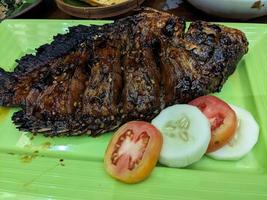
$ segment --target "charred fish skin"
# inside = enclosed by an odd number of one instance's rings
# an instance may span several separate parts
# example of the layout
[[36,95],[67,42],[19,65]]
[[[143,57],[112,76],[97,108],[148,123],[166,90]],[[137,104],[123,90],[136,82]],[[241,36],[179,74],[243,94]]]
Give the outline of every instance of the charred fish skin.
[[55,36],[54,41],[50,44],[44,45],[37,49],[36,55],[27,55],[18,61],[18,65],[12,73],[0,70],[0,106],[21,106],[22,110],[15,113],[12,119],[19,130],[41,133],[47,136],[72,136],[86,134],[92,136],[96,136],[115,129],[123,123],[132,120],[142,120],[149,121],[159,113],[166,106],[178,103],[186,103],[194,98],[221,90],[223,84],[234,71],[239,61],[248,49],[248,43],[246,37],[241,31],[223,26],[200,21],[191,23],[187,32],[185,32],[185,21],[181,18],[162,12],[145,8],[136,15],[115,21],[114,23],[101,26],[85,26],[81,25],[71,28],[67,34]]
[[211,93],[220,91],[224,83],[230,75],[234,72],[239,61],[248,50],[248,43],[244,33],[236,29],[226,27],[221,25],[217,25],[201,21],[197,21],[191,23],[187,32],[185,33],[183,38],[176,38],[170,45],[168,42],[164,43],[165,47],[162,48],[161,56],[162,64],[162,76],[166,94],[165,99],[166,104],[170,105],[174,103],[186,103],[197,97]]
[[191,43],[198,46],[197,48],[191,49],[191,54],[195,59],[199,66],[201,66],[199,71],[203,76],[207,76],[210,78],[210,82],[205,84],[212,88],[216,88],[211,92],[219,92],[227,78],[234,72],[239,61],[243,55],[247,53],[248,49],[248,42],[246,38],[244,33],[239,30],[231,28],[226,27],[222,25],[216,25],[201,21],[192,22],[185,37],[185,43]]
[[[64,57],[66,57],[72,53],[79,51],[80,45],[86,41],[86,40],[90,41],[91,35],[95,35],[98,31],[98,27],[94,26],[87,27],[87,26],[80,25],[78,26],[70,28],[68,34],[59,34],[55,36],[53,42],[50,44],[46,44],[36,49],[36,54],[28,54],[24,56],[20,59],[16,61],[17,65],[13,73],[9,73],[9,77],[6,76],[6,78],[0,86],[0,93],[5,95],[0,95],[0,106],[20,106],[25,104],[25,100],[33,85],[41,85],[39,79],[48,81],[52,68],[60,66],[60,62],[64,64]],[[59,69],[56,73],[60,73]],[[6,99],[6,95],[10,97]]]

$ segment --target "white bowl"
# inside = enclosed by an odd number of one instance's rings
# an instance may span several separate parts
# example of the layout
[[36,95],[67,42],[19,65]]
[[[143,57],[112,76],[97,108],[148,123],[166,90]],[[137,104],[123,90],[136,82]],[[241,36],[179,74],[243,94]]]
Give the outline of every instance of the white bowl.
[[188,0],[192,5],[201,10],[209,14],[222,17],[236,19],[249,19],[262,16],[267,14],[267,0],[260,0],[262,1],[256,0]]

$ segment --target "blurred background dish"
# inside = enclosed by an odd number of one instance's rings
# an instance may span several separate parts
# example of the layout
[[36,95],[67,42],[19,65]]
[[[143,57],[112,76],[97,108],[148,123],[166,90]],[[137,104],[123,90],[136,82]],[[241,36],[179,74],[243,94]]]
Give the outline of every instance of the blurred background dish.
[[77,0],[56,0],[56,3],[59,9],[68,14],[76,17],[85,18],[96,19],[107,18],[116,16],[121,15],[130,11],[140,6],[145,0],[85,0],[81,1]]
[[[146,7],[151,7],[155,9],[166,11],[175,15],[184,17],[188,21],[202,20],[207,21],[225,22],[229,21],[234,22],[240,22],[240,19],[232,19],[220,17],[213,15],[208,14],[195,7],[189,3],[189,0],[146,0],[140,5]],[[65,12],[58,8],[55,0],[43,0],[39,5],[27,12],[22,15],[18,16],[18,18],[23,19],[30,19],[34,18],[41,19],[76,19],[78,18]],[[77,0],[64,0],[67,4],[73,5],[77,7],[92,7],[92,6],[81,1]],[[267,15],[255,18],[247,20],[248,22],[267,23]],[[112,20],[121,18],[130,15],[135,12],[132,10],[123,14],[112,17]],[[263,6],[267,8],[267,5]],[[227,0],[230,1],[235,1],[233,0]],[[197,0],[200,1],[202,0]],[[257,8],[257,3],[256,6]]]
[[2,20],[5,18],[14,18],[21,15],[30,10],[36,6],[41,3],[42,0],[0,0],[0,20]]
[[267,15],[267,0],[188,0],[191,4],[202,11],[212,15],[227,18],[237,19],[241,19],[245,20]]
[[90,4],[90,5],[95,6],[109,6],[122,3],[125,2],[129,1],[127,0],[80,0],[83,1]]

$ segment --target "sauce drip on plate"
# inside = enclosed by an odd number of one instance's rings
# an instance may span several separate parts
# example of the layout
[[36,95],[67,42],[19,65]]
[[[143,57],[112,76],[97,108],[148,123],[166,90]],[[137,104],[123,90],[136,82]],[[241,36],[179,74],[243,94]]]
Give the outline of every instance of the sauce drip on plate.
[[8,108],[0,107],[0,121],[2,121],[7,115],[10,109]]

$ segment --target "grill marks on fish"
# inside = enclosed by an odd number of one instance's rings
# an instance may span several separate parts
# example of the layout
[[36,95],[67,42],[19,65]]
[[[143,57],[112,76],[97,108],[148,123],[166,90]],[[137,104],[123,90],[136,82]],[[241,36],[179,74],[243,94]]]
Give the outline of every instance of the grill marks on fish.
[[95,58],[94,56],[95,62],[91,69],[91,75],[89,78],[87,86],[85,92],[83,96],[83,114],[97,117],[97,116],[101,115],[103,116],[116,115],[118,111],[117,110],[118,101],[120,93],[122,88],[121,77],[120,53],[119,49],[115,48],[111,46],[105,46],[107,47],[97,49],[95,52]]
[[42,133],[49,136],[68,135],[80,135],[86,133],[93,136],[113,130],[121,124],[130,120],[150,120],[166,106],[178,103],[185,103],[199,96],[220,90],[223,84],[234,71],[238,62],[247,51],[248,43],[243,33],[237,30],[204,22],[193,22],[185,34],[185,20],[169,14],[149,9],[144,9],[139,14],[119,20],[112,24],[101,26],[81,26],[71,27],[68,34],[55,36],[52,43],[40,47],[35,55],[27,55],[18,61],[18,65],[12,74],[0,69],[0,104],[6,106],[21,106],[22,110],[14,114],[12,119],[20,130]]

